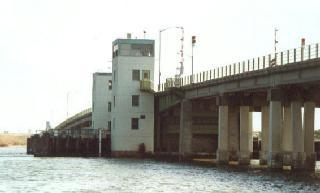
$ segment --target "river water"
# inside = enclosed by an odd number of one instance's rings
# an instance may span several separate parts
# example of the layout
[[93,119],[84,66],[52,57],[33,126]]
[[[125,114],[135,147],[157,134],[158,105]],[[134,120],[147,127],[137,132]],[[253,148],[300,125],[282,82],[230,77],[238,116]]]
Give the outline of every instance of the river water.
[[25,147],[8,147],[4,148],[0,148],[0,192],[99,192],[135,192],[139,193],[148,192],[167,192],[172,193],[188,192],[192,193],[197,192],[201,193],[206,192],[320,192],[320,179],[314,174],[295,174],[268,172],[256,170],[246,171],[229,170],[215,167],[209,167],[186,164],[161,162],[150,160],[118,159],[94,158],[36,158],[25,154]]

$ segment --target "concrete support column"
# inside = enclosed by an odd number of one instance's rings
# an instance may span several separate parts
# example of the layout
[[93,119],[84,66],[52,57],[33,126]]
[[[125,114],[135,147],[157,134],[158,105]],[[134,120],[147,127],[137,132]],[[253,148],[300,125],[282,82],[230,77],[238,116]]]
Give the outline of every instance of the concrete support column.
[[283,118],[282,137],[282,147],[283,161],[283,165],[287,165],[287,166],[292,164],[292,160],[293,142],[293,132],[291,124],[292,124],[291,110],[291,106],[284,106],[283,111]]
[[240,106],[240,144],[239,163],[241,165],[249,165],[250,163],[251,156],[253,149],[252,130],[252,114],[253,113],[249,112],[249,106]]
[[313,170],[315,169],[316,157],[314,147],[314,129],[315,109],[315,103],[310,101],[304,103],[304,119],[303,123],[304,135],[304,145],[306,156],[306,160],[305,165],[306,169]]
[[192,152],[192,102],[189,100],[185,100],[181,102],[180,121],[179,143],[179,152],[181,156],[187,156],[191,154]]
[[217,158],[217,162],[220,164],[228,164],[229,162],[228,142],[228,106],[219,106],[219,114],[218,121],[219,119],[218,126],[218,143]]
[[292,164],[293,169],[302,169],[304,166],[305,161],[304,142],[304,133],[302,129],[302,123],[301,106],[302,108],[301,102],[294,101],[292,102],[291,103],[291,123],[293,135],[293,143]]
[[261,144],[260,161],[260,165],[267,165],[268,150],[269,142],[269,106],[262,106],[261,109]]
[[281,131],[282,123],[281,102],[279,101],[270,101],[269,122],[269,143],[268,154],[268,158],[267,163],[268,161],[268,166],[273,169],[278,169],[282,168],[281,144]]
[[156,128],[156,146],[155,150],[159,151],[160,152],[162,151],[161,142],[161,117],[159,114],[159,112],[157,113],[158,115],[156,117],[156,124],[155,122]]
[[229,106],[228,109],[228,145],[229,157],[230,161],[238,161],[238,153],[240,149],[239,146],[239,109],[235,106]]

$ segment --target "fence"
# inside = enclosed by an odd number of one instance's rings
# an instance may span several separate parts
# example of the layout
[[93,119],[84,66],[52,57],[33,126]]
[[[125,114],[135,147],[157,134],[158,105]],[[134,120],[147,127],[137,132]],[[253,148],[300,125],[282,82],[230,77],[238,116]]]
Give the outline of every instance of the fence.
[[222,78],[239,74],[244,74],[250,72],[259,70],[269,68],[274,66],[283,65],[319,58],[319,44],[307,45],[303,47],[291,49],[286,51],[280,52],[259,57],[228,65],[215,68],[211,70],[205,71],[199,73],[178,78],[167,78],[166,83],[162,83],[158,88],[158,92],[164,91],[172,87],[180,87],[196,83],[204,82],[210,80]]

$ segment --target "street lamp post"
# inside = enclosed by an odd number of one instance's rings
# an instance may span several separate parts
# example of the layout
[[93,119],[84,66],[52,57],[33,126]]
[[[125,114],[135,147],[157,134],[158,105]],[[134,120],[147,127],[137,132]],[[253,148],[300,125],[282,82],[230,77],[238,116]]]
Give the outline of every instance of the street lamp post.
[[161,60],[161,34],[162,30],[159,30],[159,60],[158,58],[159,62],[159,72],[158,87],[158,91],[160,91],[161,85],[160,84],[161,72],[160,68]]
[[195,45],[196,41],[196,36],[192,36],[192,57],[191,55],[192,59],[192,71],[191,75],[192,73],[191,78],[191,83],[193,83],[193,49]]

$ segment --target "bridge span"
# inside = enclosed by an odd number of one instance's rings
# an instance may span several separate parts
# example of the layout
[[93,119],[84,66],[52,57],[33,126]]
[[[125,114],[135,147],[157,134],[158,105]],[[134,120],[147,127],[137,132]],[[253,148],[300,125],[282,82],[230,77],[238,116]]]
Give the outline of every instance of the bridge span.
[[166,83],[159,86],[160,90],[155,95],[155,131],[156,151],[167,152],[178,152],[181,156],[186,157],[207,152],[215,154],[218,164],[227,164],[231,161],[236,161],[241,165],[249,165],[253,154],[252,131],[252,112],[261,112],[261,146],[259,154],[260,164],[277,169],[289,166],[293,169],[309,169],[314,170],[316,157],[314,146],[314,130],[315,108],[320,106],[320,67],[319,44],[315,44],[261,57],[199,73],[195,75],[178,78],[167,79]]

